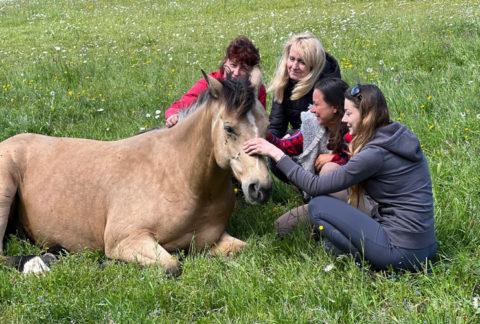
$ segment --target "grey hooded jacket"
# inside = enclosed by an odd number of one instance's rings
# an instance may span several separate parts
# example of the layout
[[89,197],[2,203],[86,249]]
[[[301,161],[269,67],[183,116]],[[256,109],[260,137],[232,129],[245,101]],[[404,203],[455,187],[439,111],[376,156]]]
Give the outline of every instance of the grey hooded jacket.
[[276,165],[292,182],[304,191],[313,196],[321,195],[339,191],[358,183],[362,183],[366,193],[378,203],[371,215],[385,230],[392,244],[397,247],[408,249],[420,249],[431,245],[436,242],[434,230],[434,214],[432,188],[429,168],[418,139],[407,127],[396,122],[392,122],[388,125],[378,129],[372,138],[359,153],[352,157],[347,164],[333,172],[320,177],[306,171],[285,155]]

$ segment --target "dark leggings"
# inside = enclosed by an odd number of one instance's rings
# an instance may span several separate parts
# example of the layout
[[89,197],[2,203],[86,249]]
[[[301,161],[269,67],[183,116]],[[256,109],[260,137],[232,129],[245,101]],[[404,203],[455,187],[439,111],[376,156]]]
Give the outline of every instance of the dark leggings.
[[414,271],[424,268],[427,260],[431,260],[435,255],[437,246],[436,243],[422,249],[405,249],[392,246],[382,226],[376,221],[359,210],[341,200],[328,195],[313,197],[308,206],[308,212],[311,220],[317,230],[319,230],[321,236],[327,240],[327,247],[331,247],[333,254],[351,254],[369,261],[376,269],[386,269],[391,266],[395,269],[400,269]]

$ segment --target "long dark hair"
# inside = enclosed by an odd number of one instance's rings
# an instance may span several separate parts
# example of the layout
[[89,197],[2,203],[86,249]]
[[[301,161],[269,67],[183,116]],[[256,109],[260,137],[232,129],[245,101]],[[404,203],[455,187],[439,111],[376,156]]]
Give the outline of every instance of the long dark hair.
[[315,83],[314,88],[322,92],[324,101],[330,106],[331,106],[337,109],[335,116],[338,126],[335,133],[331,133],[327,147],[330,150],[336,153],[341,153],[343,145],[342,145],[344,136],[348,132],[348,128],[346,124],[341,122],[344,112],[345,91],[349,88],[349,85],[344,81],[339,78],[322,78]]

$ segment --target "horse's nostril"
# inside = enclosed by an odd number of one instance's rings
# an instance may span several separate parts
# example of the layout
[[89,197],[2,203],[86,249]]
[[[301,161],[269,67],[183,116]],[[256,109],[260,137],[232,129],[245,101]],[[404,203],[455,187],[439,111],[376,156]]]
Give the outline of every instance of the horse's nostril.
[[251,198],[256,199],[258,199],[257,198],[259,194],[259,186],[257,182],[252,182],[254,183],[250,183],[248,187],[248,194],[249,194]]

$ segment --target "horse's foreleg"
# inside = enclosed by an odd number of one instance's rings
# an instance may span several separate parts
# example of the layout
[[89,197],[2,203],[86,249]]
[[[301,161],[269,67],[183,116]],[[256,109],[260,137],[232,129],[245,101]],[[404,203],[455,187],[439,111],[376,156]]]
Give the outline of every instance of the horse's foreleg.
[[178,261],[173,258],[171,254],[166,251],[162,246],[157,243],[151,234],[147,233],[143,233],[139,235],[130,236],[120,241],[111,249],[105,249],[106,256],[113,259],[117,259],[129,262],[136,262],[142,265],[153,265],[157,264],[161,265],[167,274],[176,275],[180,270],[180,265]]
[[1,170],[0,173],[0,256],[3,252],[3,240],[7,226],[11,207],[16,194],[17,189],[17,185],[12,178],[8,170]]
[[214,255],[220,255],[228,256],[232,254],[237,253],[247,244],[240,240],[233,237],[224,231],[219,239],[209,251],[209,254]]

